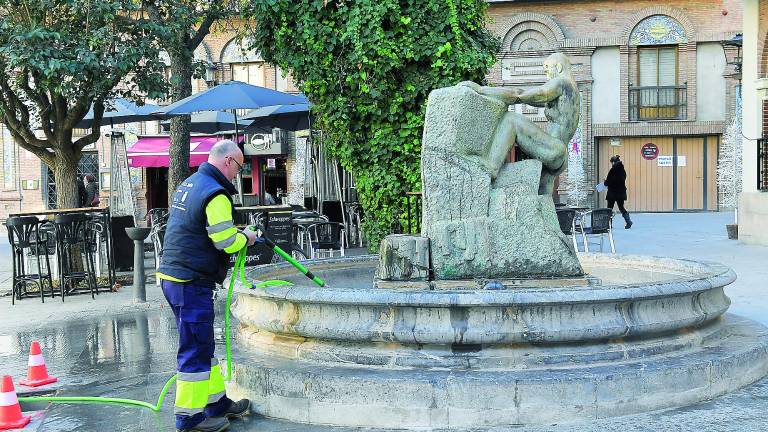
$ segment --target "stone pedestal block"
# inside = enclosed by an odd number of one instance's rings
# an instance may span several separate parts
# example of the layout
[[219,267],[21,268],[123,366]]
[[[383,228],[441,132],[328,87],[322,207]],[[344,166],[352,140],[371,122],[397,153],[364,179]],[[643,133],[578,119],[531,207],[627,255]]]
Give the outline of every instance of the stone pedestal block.
[[376,274],[377,279],[392,281],[426,281],[429,275],[429,239],[425,237],[409,235],[389,235],[380,243],[380,259]]
[[543,164],[537,159],[505,164],[495,178],[475,156],[487,153],[497,125],[506,111],[506,106],[500,101],[481,96],[465,87],[437,89],[430,94],[425,121],[422,156],[422,170],[424,201],[422,235],[431,240],[432,263],[435,279],[545,277],[577,276],[584,274],[571,242],[561,233],[551,196],[538,194]]

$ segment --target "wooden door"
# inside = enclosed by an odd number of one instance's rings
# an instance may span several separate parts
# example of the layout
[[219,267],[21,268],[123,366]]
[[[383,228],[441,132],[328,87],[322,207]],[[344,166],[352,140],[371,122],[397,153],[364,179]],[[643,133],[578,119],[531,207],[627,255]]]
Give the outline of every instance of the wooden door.
[[677,137],[675,141],[676,153],[674,161],[674,166],[676,178],[676,210],[703,210],[705,207],[704,203],[705,183],[704,146],[704,137]]
[[[618,154],[623,162],[627,175],[627,191],[628,199],[624,206],[630,211],[670,211],[674,210],[673,183],[673,167],[659,166],[657,159],[649,160],[643,158],[641,150],[646,143],[651,143],[657,145],[660,156],[673,156],[673,141],[671,137],[634,137],[632,138],[622,138],[617,142],[621,145],[611,145],[611,140],[607,138],[600,139],[599,150],[599,180],[604,180],[610,168],[610,159],[612,155]],[[606,206],[605,197],[607,193],[603,192],[600,196],[600,206]]]
[[717,162],[719,155],[719,148],[720,136],[708,136],[706,142],[706,157],[707,175],[705,184],[707,192],[707,210],[719,210],[718,197],[718,192],[716,180],[717,172]]

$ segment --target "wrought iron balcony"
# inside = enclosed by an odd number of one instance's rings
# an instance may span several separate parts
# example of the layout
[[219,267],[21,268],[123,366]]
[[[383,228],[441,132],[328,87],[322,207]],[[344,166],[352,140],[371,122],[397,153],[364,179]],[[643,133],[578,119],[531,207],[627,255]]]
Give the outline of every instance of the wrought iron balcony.
[[630,121],[666,120],[685,120],[687,117],[687,85],[679,86],[656,86],[634,87],[629,87],[629,117]]

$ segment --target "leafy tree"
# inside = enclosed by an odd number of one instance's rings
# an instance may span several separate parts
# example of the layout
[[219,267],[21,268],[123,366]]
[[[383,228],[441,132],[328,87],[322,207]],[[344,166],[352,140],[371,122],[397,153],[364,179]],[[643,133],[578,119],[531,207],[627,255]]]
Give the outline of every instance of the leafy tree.
[[86,136],[75,138],[73,130],[93,104],[96,123],[100,124],[105,102],[114,97],[131,97],[140,94],[157,97],[164,93],[163,65],[159,60],[157,45],[152,35],[156,29],[142,17],[138,2],[123,0],[0,0],[0,119],[20,146],[38,157],[53,170],[57,187],[57,204],[60,208],[77,206],[76,168],[84,147],[97,141],[100,132],[97,126]]
[[[226,25],[220,20],[236,13],[238,2],[227,0],[147,0],[144,4],[151,20],[164,32],[165,36],[160,38],[160,44],[170,57],[170,94],[172,103],[192,95],[192,77],[199,77],[200,68],[194,62],[194,52],[215,25]],[[170,135],[168,188],[169,198],[176,188],[189,174],[189,154],[190,116],[181,116],[170,119]]]
[[314,104],[329,152],[355,177],[362,205],[366,213],[364,228],[374,249],[382,237],[401,228],[405,192],[420,190],[420,155],[425,103],[429,92],[436,88],[453,85],[463,80],[481,81],[493,63],[498,41],[484,28],[486,5],[484,0],[307,0],[266,0],[248,2],[243,14],[259,23],[249,30],[255,46],[266,60],[288,70],[299,83],[302,90]]

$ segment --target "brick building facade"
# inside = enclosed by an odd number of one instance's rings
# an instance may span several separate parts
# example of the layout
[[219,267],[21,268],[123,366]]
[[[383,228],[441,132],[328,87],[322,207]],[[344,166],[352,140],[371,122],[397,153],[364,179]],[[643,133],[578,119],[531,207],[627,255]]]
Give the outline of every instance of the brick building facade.
[[[498,61],[486,78],[493,85],[533,86],[545,82],[541,62],[550,52],[561,51],[570,56],[582,98],[583,157],[591,205],[601,204],[590,190],[607,172],[607,157],[615,153],[622,154],[628,164],[630,193],[629,208],[635,210],[717,209],[716,190],[713,179],[719,139],[733,112],[738,75],[731,64],[737,55],[736,48],[721,45],[742,30],[742,0],[672,0],[663,5],[656,1],[583,1],[489,0],[489,27],[503,42]],[[205,90],[213,79],[218,82],[236,79],[288,92],[297,90],[291,80],[274,67],[263,62],[257,54],[240,50],[230,24],[214,30],[197,50],[195,57],[209,65],[208,80],[194,80],[193,91]],[[0,192],[0,219],[19,209],[32,210],[45,208],[50,195],[45,169],[37,158],[15,145],[0,124],[0,156],[3,162],[3,186]],[[87,154],[85,169],[101,174],[109,168],[109,141],[103,137]],[[142,171],[133,175],[139,179],[140,207],[146,207],[148,183],[162,181],[157,172]],[[672,167],[663,166],[655,160],[648,162],[638,157],[644,144],[654,144],[662,156],[672,157]],[[138,134],[158,133],[157,121],[126,126]],[[519,112],[543,123],[543,112],[536,108],[516,107]],[[286,171],[290,171],[291,155],[286,153]],[[655,70],[657,76],[650,80],[648,70]],[[655,54],[656,62],[646,61]]]
[[[583,156],[587,180],[584,186],[590,190],[593,206],[603,204],[591,191],[592,187],[606,175],[611,154],[622,154],[628,172],[629,208],[633,210],[658,211],[717,209],[717,191],[714,180],[719,140],[733,112],[738,76],[733,65],[738,49],[722,45],[741,31],[742,10],[741,1],[669,1],[663,5],[653,1],[515,1],[489,0],[490,28],[503,41],[498,60],[486,79],[494,85],[532,86],[545,82],[541,63],[548,54],[557,51],[569,54],[582,97]],[[538,109],[523,106],[519,111],[539,121],[545,120]],[[643,147],[655,149],[661,158],[649,160],[641,157]]]

